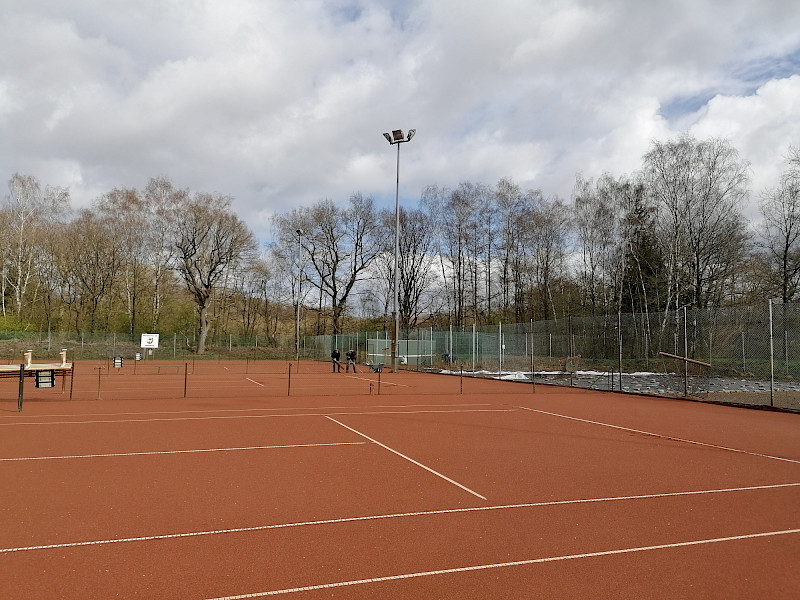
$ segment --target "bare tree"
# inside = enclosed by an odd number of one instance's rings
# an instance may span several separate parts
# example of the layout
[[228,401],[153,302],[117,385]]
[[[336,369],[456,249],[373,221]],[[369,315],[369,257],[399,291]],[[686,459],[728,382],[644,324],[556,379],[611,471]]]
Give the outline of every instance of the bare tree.
[[188,201],[189,195],[188,190],[175,188],[169,179],[163,176],[150,179],[142,194],[147,217],[145,246],[147,250],[146,256],[151,267],[152,287],[152,303],[150,313],[150,327],[154,330],[158,329],[167,280],[171,275],[170,267],[173,263],[176,250],[173,237],[176,221],[179,216],[179,207]]
[[778,289],[784,303],[795,300],[800,286],[800,147],[791,147],[785,161],[785,169],[782,173],[778,186],[762,193],[760,209],[764,220],[762,226],[762,246],[767,253],[769,278],[774,289]]
[[[420,209],[408,210],[400,208],[400,246],[398,259],[399,287],[399,307],[401,328],[412,328],[418,326],[422,314],[430,311],[430,299],[426,295],[434,278],[432,270],[433,257],[431,251],[433,240],[429,215]],[[380,254],[386,259],[376,261],[377,270],[385,286],[387,307],[393,288],[394,277],[393,266],[393,253],[387,251]],[[385,239],[390,240],[394,238],[395,219],[393,211],[385,211],[382,216]]]
[[477,276],[473,274],[480,259],[477,255],[482,249],[478,239],[481,208],[487,200],[488,192],[484,186],[470,182],[462,182],[455,190],[433,186],[426,188],[422,197],[422,204],[430,217],[433,229],[437,233],[436,250],[439,257],[441,272],[449,292],[450,321],[455,325],[464,325],[469,308],[468,297],[471,290],[477,289]]
[[147,246],[148,226],[147,212],[142,197],[136,189],[128,188],[115,188],[101,198],[97,204],[97,211],[115,224],[115,236],[118,241],[120,268],[119,278],[121,283],[128,320],[128,331],[132,339],[137,331],[139,308],[146,281],[148,258]]
[[569,231],[570,219],[567,207],[560,198],[545,199],[535,194],[535,202],[530,202],[522,217],[527,225],[520,233],[524,243],[530,250],[530,255],[526,258],[535,292],[538,297],[541,310],[541,318],[546,320],[557,316],[557,308],[554,299],[554,286],[559,280],[564,278],[567,247],[567,238]]
[[[116,235],[115,224],[109,218],[95,215],[93,211],[87,209],[82,211],[77,219],[69,225],[67,239],[70,260],[69,273],[76,283],[80,293],[81,313],[88,313],[88,332],[93,333],[97,330],[99,311],[102,303],[107,297],[118,274],[122,257],[119,240]],[[78,314],[76,316],[76,324],[80,323]]]
[[661,211],[661,238],[668,263],[668,278],[666,308],[679,306],[683,302],[690,302],[698,307],[720,302],[724,294],[726,281],[731,277],[736,265],[742,261],[746,239],[741,203],[748,193],[748,165],[727,141],[718,139],[698,141],[687,134],[675,140],[654,143],[644,158],[644,169],[649,192]]
[[304,281],[319,291],[320,309],[325,300],[331,308],[333,333],[341,333],[345,313],[349,299],[356,283],[369,275],[372,263],[385,246],[373,199],[354,192],[349,199],[347,208],[340,208],[328,199],[322,200],[310,207],[293,211],[288,215],[276,217],[275,224],[282,244],[287,245],[287,255],[291,255],[288,244],[297,244],[296,230],[300,228],[304,232],[300,239],[304,261],[310,271]]
[[521,263],[519,228],[520,223],[518,219],[523,210],[524,202],[522,189],[509,178],[503,178],[497,184],[494,198],[497,215],[499,219],[499,234],[500,240],[498,250],[500,254],[501,268],[500,278],[502,298],[501,308],[505,318],[510,318],[512,306],[515,304],[516,288],[520,282],[519,276]]
[[573,199],[576,229],[581,251],[582,263],[578,273],[578,279],[592,315],[608,313],[610,309],[615,308],[616,292],[616,280],[620,271],[620,262],[622,258],[620,232],[620,203],[617,193],[617,184],[609,174],[604,174],[597,182],[577,177]]
[[[9,289],[13,296],[15,313],[21,316],[33,277],[40,261],[40,245],[47,233],[47,226],[64,217],[69,209],[69,192],[64,188],[47,186],[43,191],[36,177],[14,173],[9,182],[9,193],[5,223],[1,232],[4,251],[2,270],[3,290]],[[5,303],[3,303],[3,315],[5,315]]]
[[195,302],[199,317],[198,354],[204,354],[211,323],[209,312],[213,293],[228,270],[244,262],[253,256],[257,247],[254,237],[243,221],[230,210],[231,198],[217,194],[197,193],[182,205],[176,223],[177,271],[181,274]]

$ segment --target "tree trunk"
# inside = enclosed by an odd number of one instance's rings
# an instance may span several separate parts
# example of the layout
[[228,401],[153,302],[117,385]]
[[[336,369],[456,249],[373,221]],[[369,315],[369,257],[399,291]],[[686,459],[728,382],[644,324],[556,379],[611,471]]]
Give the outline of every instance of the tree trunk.
[[199,308],[199,313],[200,327],[198,341],[197,354],[200,355],[205,353],[206,340],[209,330],[209,319],[208,317],[209,303],[207,299]]

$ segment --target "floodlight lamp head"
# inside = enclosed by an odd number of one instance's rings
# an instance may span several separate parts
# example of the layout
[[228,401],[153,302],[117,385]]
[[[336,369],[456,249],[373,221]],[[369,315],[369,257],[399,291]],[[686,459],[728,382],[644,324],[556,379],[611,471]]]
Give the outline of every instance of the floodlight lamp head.
[[392,132],[393,142],[400,142],[404,141],[404,135],[402,130],[398,129],[399,130],[393,130]]
[[296,234],[299,236],[303,235],[303,230],[299,228],[297,229],[296,230]]
[[387,141],[391,144],[392,143],[392,139],[389,133],[383,133],[383,135]]
[[407,136],[406,141],[410,141],[414,135],[415,135],[416,131],[415,129],[410,129]]

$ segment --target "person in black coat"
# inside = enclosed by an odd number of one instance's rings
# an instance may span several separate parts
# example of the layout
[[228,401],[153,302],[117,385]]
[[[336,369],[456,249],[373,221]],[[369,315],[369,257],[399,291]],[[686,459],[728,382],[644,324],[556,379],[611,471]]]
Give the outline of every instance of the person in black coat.
[[347,361],[346,366],[346,372],[349,372],[350,367],[352,364],[353,372],[356,373],[356,352],[351,349],[346,352],[346,357]]
[[333,367],[333,372],[341,372],[340,356],[340,352],[338,349],[334,349],[331,354],[331,356]]

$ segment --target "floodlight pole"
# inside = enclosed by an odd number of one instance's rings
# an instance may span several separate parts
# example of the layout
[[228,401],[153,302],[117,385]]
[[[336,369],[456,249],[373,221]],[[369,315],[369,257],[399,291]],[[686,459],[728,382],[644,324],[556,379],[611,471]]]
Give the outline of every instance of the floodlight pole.
[[404,136],[402,130],[393,130],[391,134],[387,133],[383,133],[383,135],[391,145],[397,145],[396,174],[395,231],[394,267],[393,270],[394,284],[393,297],[393,327],[391,347],[391,355],[392,369],[395,374],[398,370],[397,348],[400,328],[399,299],[399,279],[398,272],[400,219],[399,210],[399,176],[400,154],[400,144],[410,141],[417,131],[414,129],[410,129],[407,136]]

